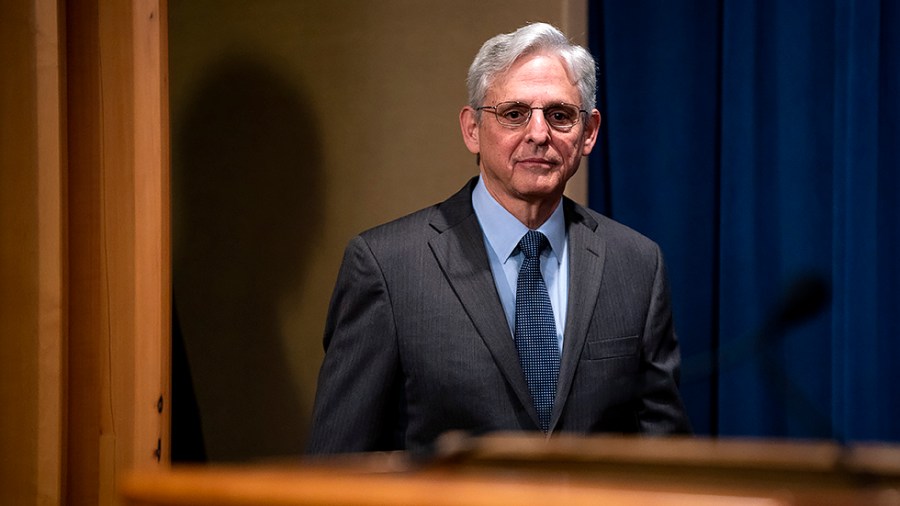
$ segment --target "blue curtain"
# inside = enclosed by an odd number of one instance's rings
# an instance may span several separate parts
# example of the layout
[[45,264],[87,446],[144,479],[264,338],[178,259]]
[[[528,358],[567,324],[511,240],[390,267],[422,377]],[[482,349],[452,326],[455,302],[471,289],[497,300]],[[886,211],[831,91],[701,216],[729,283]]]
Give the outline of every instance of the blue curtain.
[[591,49],[600,66],[598,101],[603,118],[601,143],[590,159],[590,206],[656,239],[666,255],[672,285],[675,320],[683,350],[682,388],[696,432],[709,435],[832,438],[840,440],[900,440],[900,196],[900,2],[889,0],[698,0],[689,2],[596,0],[589,3]]

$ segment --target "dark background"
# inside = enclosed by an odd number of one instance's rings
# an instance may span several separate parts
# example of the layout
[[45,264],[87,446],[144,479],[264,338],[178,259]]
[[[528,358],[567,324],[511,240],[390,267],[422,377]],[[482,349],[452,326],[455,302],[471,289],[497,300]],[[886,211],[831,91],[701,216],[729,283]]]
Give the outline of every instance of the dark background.
[[[666,255],[672,284],[676,325],[683,346],[685,399],[696,430],[706,434],[858,440],[900,440],[900,370],[895,365],[900,353],[900,204],[900,29],[900,3],[886,0],[776,1],[704,0],[688,1],[590,1],[590,47],[601,63],[600,107],[605,119],[600,153],[591,156],[590,206],[630,225],[659,242]],[[780,303],[799,282],[800,302],[824,302],[814,315],[787,327],[770,324]]]

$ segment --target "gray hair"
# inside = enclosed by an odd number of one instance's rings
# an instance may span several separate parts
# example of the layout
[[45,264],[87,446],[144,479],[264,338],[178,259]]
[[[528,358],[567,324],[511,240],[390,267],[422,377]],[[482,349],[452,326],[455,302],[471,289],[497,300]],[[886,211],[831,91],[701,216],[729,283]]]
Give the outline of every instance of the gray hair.
[[474,108],[482,106],[489,87],[497,76],[505,72],[521,57],[542,52],[547,52],[561,56],[566,65],[567,70],[577,87],[581,98],[581,107],[589,112],[595,108],[597,73],[595,61],[588,51],[582,47],[573,43],[559,30],[553,26],[545,23],[535,23],[526,25],[511,33],[497,35],[485,42],[477,54],[469,69],[467,82],[469,105]]

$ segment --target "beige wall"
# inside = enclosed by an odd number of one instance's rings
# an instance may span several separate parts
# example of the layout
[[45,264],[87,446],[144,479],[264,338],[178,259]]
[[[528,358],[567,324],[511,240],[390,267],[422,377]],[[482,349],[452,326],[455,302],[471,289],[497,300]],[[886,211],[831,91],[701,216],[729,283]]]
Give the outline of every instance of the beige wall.
[[[321,340],[327,304],[345,244],[357,232],[444,199],[477,172],[474,160],[461,141],[457,116],[466,99],[465,74],[480,44],[494,34],[510,31],[531,20],[554,23],[579,42],[586,40],[586,2],[573,0],[486,1],[398,0],[276,1],[170,0],[169,25],[173,177],[173,248],[174,296],[210,459],[225,460],[298,453],[304,445],[322,351]],[[572,187],[575,199],[584,200],[585,183],[581,178]]]

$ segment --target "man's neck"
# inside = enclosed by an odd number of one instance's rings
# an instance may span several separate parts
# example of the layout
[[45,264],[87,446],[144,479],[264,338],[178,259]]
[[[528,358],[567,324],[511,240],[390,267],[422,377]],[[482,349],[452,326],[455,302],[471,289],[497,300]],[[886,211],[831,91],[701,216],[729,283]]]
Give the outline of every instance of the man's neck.
[[552,196],[545,198],[527,199],[521,198],[513,198],[507,195],[494,193],[488,186],[487,190],[491,195],[499,204],[528,228],[534,230],[538,228],[548,220],[561,202],[561,194]]

